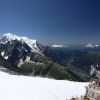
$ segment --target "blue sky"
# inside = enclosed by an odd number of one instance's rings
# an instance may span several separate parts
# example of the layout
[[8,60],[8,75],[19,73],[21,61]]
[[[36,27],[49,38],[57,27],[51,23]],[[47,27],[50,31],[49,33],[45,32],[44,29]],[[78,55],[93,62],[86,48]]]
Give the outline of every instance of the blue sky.
[[99,43],[100,41],[100,1],[98,0],[0,0],[0,36],[1,34],[10,32],[20,36],[26,36],[30,38],[36,39],[38,41],[42,43],[51,44],[81,44],[90,42],[95,43]]

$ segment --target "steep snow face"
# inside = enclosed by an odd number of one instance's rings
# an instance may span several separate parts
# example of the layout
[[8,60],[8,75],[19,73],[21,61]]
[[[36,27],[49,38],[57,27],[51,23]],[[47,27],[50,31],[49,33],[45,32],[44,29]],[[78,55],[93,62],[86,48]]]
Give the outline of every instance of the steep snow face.
[[8,56],[3,57],[7,60],[8,58]]
[[41,52],[37,46],[36,40],[33,40],[26,37],[21,37],[14,35],[10,33],[6,33],[8,34],[4,34],[0,39],[0,42],[4,44],[8,42],[9,41],[15,40],[20,41],[23,43],[25,43],[32,49],[33,53],[34,51],[40,53]]
[[6,52],[1,52],[1,55],[4,56],[4,53]]
[[71,97],[75,97],[77,96],[84,95],[85,93],[85,86],[89,85],[87,84],[89,83],[83,83],[73,82],[65,80],[66,81],[62,80],[56,80],[45,78],[34,77],[22,76],[10,75],[6,73],[2,72],[0,72],[0,100],[70,100]]
[[4,57],[7,61],[8,57],[9,56],[4,56],[5,52],[1,52],[2,57]]

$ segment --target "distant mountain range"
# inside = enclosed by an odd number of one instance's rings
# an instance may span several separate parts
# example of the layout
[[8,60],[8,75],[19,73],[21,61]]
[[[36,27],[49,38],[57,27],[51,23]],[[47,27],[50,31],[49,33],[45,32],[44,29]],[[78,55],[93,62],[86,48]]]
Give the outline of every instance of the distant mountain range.
[[88,44],[84,44],[76,45],[69,45],[61,44],[57,44],[51,45],[51,47],[58,48],[100,48],[100,45],[99,44],[95,44],[89,43]]
[[[67,79],[77,81],[88,81],[89,79],[89,73],[90,65],[99,62],[100,55],[99,53],[100,49],[99,48],[93,49],[93,47],[91,48],[92,45],[88,44],[89,45],[83,48],[71,46],[66,48],[64,45],[55,45],[49,46],[39,43],[35,40],[30,39],[26,37],[21,37],[14,35],[10,33],[8,33],[1,36],[0,41],[0,64],[1,68],[0,69],[4,69],[3,70],[11,73],[12,74],[19,74],[35,76],[39,76],[52,78],[57,79]],[[95,47],[98,47],[96,44]]]
[[93,44],[89,43],[85,46],[88,47],[93,48],[97,47],[96,48],[100,46],[97,44]]

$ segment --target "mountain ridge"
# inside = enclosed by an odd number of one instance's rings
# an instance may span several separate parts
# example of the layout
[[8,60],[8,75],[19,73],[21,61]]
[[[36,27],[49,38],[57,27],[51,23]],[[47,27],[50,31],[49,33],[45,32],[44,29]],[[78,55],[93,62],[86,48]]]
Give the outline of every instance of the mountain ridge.
[[[6,33],[8,34],[4,34],[0,39],[0,51],[1,57],[4,59],[3,62],[5,66],[5,68],[7,68],[16,72],[19,74],[23,74],[27,75],[36,76],[48,77],[56,79],[67,79],[77,81],[85,81],[88,79],[86,78],[85,78],[81,75],[72,70],[68,69],[62,65],[58,62],[57,62],[52,59],[51,59],[49,55],[46,55],[46,52],[53,52],[56,58],[56,55],[49,46],[43,45],[39,43],[35,40],[32,40],[26,37],[19,37],[10,33]],[[8,65],[8,66],[5,64],[7,61]],[[2,61],[2,59],[1,58],[1,63]]]

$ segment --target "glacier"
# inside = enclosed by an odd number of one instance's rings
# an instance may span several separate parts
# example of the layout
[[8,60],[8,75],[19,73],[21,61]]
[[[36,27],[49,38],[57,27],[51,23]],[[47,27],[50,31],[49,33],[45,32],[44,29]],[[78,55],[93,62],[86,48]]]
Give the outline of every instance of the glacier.
[[46,78],[35,77],[23,76],[11,75],[7,73],[3,72],[0,72],[0,100],[70,100],[70,98],[83,95],[85,94],[85,88],[88,84],[89,83],[76,82],[65,80],[57,80]]
[[10,41],[10,44],[12,40],[16,40],[19,41],[23,43],[25,43],[31,48],[32,52],[36,52],[42,55],[43,55],[41,51],[38,47],[37,45],[37,41],[33,39],[30,39],[26,37],[20,37],[11,33],[7,33],[3,34],[0,38],[0,43],[5,44],[9,41]]

